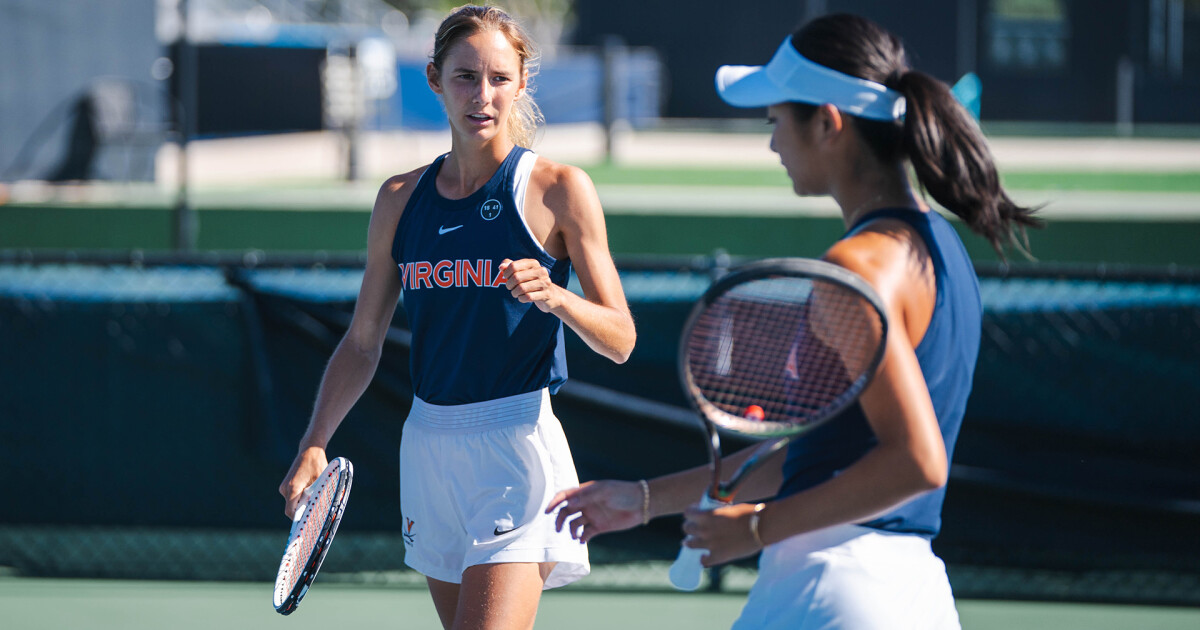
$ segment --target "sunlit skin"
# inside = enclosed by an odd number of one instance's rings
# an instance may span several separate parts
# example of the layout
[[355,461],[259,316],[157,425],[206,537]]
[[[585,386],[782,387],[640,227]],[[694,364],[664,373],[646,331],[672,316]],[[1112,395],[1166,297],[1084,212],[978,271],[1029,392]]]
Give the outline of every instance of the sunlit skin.
[[793,184],[793,190],[797,195],[806,196],[828,194],[827,190],[820,189],[818,182],[822,181],[821,174],[818,170],[822,164],[811,164],[805,151],[813,142],[810,126],[799,121],[786,106],[774,105],[767,109],[767,122],[771,126],[770,149],[778,155],[781,163]]
[[[945,485],[949,466],[936,416],[915,352],[932,316],[937,288],[929,252],[922,238],[908,224],[895,220],[878,220],[860,232],[833,245],[822,258],[858,273],[877,290],[884,302],[890,324],[884,359],[874,380],[859,400],[879,444],[831,480],[780,500],[770,501],[760,513],[759,535],[766,545],[797,535],[841,524],[867,521],[924,492]],[[869,211],[889,206],[929,211],[913,192],[903,165],[879,163],[845,115],[831,105],[820,106],[809,120],[797,119],[788,103],[768,107],[768,121],[773,127],[770,148],[777,153],[798,195],[831,195],[840,207],[847,228]],[[707,465],[650,480],[649,517],[683,512],[687,546],[708,549],[703,565],[711,566],[754,554],[762,547],[751,535],[749,524],[755,501],[772,498],[782,482],[783,455],[777,454],[743,481],[736,500],[746,502],[707,511],[694,505],[710,479]],[[642,490],[637,482],[607,481],[590,482],[555,495],[547,511],[560,507],[557,524],[585,543],[600,534],[634,527],[642,523]],[[731,475],[753,450],[747,449],[723,458],[722,470]]]
[[[596,352],[619,364],[628,359],[636,339],[634,324],[609,250],[602,208],[591,179],[580,169],[539,157],[529,178],[525,201],[525,220],[534,238],[555,259],[569,258],[583,293],[582,297],[551,282],[547,268],[534,259],[504,259],[500,265],[507,290],[520,301],[557,316]],[[303,491],[326,465],[326,444],[371,380],[380,360],[382,345],[401,293],[400,278],[390,252],[400,218],[426,166],[388,179],[379,190],[369,225],[367,264],[350,327],[331,358],[320,386],[311,422],[301,441],[300,451],[279,490],[285,501],[285,513],[293,513]],[[514,146],[509,136],[509,116],[528,81],[519,54],[502,32],[484,29],[460,40],[449,47],[440,69],[429,63],[427,77],[430,88],[443,99],[451,131],[451,150],[434,180],[438,193],[451,200],[467,197],[489,181]],[[463,571],[461,584],[427,579],[437,612],[446,628],[524,629],[532,627],[543,586],[555,563],[478,564]]]
[[484,30],[457,42],[448,50],[441,68],[428,64],[426,70],[429,86],[441,99],[446,110],[452,137],[451,155],[439,175],[439,192],[451,199],[465,197],[487,181],[455,181],[442,175],[474,166],[470,164],[459,165],[459,161],[469,158],[482,162],[493,161],[492,169],[483,169],[489,178],[514,145],[507,132],[508,120],[514,101],[523,93],[527,83],[527,74],[524,70],[519,56],[505,35],[501,32]]

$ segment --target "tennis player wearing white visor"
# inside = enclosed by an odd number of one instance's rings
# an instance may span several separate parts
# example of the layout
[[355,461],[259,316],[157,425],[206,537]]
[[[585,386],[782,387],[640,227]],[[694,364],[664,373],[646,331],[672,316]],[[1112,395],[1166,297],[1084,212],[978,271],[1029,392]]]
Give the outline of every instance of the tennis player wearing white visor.
[[[960,627],[944,563],[932,552],[931,541],[937,534],[951,456],[964,415],[980,343],[982,308],[973,266],[954,227],[915,193],[907,171],[910,164],[921,187],[1001,252],[1039,221],[1005,194],[986,143],[972,117],[943,82],[909,68],[900,40],[866,18],[841,14],[814,19],[787,38],[766,66],[724,66],[715,77],[720,96],[734,106],[765,107],[773,129],[771,143],[799,195],[831,195],[840,207],[847,230],[821,257],[858,274],[880,294],[890,322],[884,356],[875,377],[857,401],[829,422],[800,437],[745,479],[737,497],[746,502],[707,510],[691,505],[709,483],[708,465],[639,482],[597,481],[557,494],[549,507],[562,505],[558,521],[583,541],[663,515],[683,512],[687,547],[706,549],[705,567],[762,552],[757,579],[734,629],[879,629],[946,630]],[[722,471],[735,471],[750,452],[746,450],[722,458]]]

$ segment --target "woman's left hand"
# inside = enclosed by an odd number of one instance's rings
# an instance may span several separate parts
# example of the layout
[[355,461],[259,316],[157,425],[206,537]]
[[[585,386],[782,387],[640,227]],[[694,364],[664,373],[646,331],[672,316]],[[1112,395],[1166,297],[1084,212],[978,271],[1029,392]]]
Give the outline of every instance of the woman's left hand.
[[561,304],[561,294],[562,288],[554,284],[550,278],[548,270],[538,261],[533,259],[521,259],[515,261],[506,259],[501,262],[500,267],[506,286],[514,297],[523,303],[534,303],[542,312],[549,312]]
[[752,555],[763,547],[754,536],[750,527],[751,517],[755,511],[755,504],[736,504],[717,508],[711,511],[702,509],[697,505],[688,508],[684,513],[683,532],[688,535],[683,544],[688,547],[707,549],[708,555],[701,561],[704,566],[709,567]]

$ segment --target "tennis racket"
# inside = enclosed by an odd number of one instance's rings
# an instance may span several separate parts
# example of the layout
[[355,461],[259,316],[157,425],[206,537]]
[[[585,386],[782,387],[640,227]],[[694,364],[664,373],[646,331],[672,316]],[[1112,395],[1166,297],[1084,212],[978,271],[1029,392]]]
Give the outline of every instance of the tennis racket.
[[[684,327],[679,352],[679,369],[683,386],[705,425],[712,466],[712,483],[700,502],[707,510],[732,503],[739,483],[773,454],[786,447],[790,440],[837,416],[859,396],[871,380],[883,357],[888,324],[882,300],[865,280],[843,267],[817,260],[789,258],[764,260],[738,267],[712,285],[694,307]],[[766,439],[726,482],[722,482],[719,428],[754,438]],[[679,590],[693,590],[699,586],[702,570],[701,560],[708,550],[684,546],[670,570],[670,581]]]
[[311,585],[327,553],[342,517],[349,496],[353,475],[353,466],[349,460],[339,457],[331,461],[318,478],[305,491],[308,501],[297,509],[275,582],[273,603],[277,612],[286,616],[295,610]]

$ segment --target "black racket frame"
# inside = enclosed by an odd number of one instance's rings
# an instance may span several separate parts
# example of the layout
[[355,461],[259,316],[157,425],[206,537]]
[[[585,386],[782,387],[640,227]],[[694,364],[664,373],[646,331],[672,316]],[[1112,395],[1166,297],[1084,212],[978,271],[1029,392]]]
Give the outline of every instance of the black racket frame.
[[[709,287],[693,307],[683,327],[678,350],[678,366],[680,381],[689,400],[702,420],[706,433],[712,471],[712,480],[709,490],[710,497],[723,503],[732,503],[738,486],[742,480],[795,438],[834,418],[853,403],[873,378],[883,358],[888,330],[888,320],[882,299],[870,284],[859,275],[841,266],[821,260],[800,258],[771,258],[748,263],[732,269]],[[844,397],[839,405],[831,407],[820,417],[801,425],[785,426],[780,423],[765,423],[743,419],[723,411],[700,395],[689,372],[687,341],[694,327],[707,309],[720,297],[735,287],[752,281],[777,276],[813,278],[844,286],[863,296],[878,313],[881,326],[878,348],[869,366],[848,390],[856,394]],[[774,438],[757,448],[726,482],[721,480],[722,471],[719,426],[739,434],[754,438]],[[713,416],[720,418],[720,422],[714,421]]]

